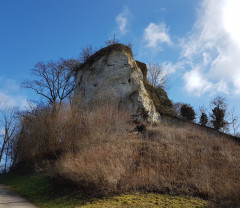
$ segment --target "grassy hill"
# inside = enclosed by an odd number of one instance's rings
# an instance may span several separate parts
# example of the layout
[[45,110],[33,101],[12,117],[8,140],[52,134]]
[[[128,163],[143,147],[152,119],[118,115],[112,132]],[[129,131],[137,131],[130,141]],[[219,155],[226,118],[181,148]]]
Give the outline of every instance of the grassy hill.
[[48,109],[43,109],[27,116],[23,122],[24,128],[20,133],[16,151],[19,163],[15,168],[27,166],[28,170],[41,171],[46,177],[36,175],[14,176],[9,179],[3,177],[1,181],[13,187],[41,207],[75,207],[79,206],[92,207],[179,207],[203,207],[213,203],[218,207],[238,207],[240,203],[240,145],[227,137],[210,134],[202,129],[192,125],[179,127],[163,124],[156,126],[147,126],[147,130],[140,133],[133,129],[137,126],[132,121],[130,116],[125,112],[117,110],[110,106],[104,106],[93,110],[82,110],[75,111],[68,107],[62,107],[60,111],[54,114]]

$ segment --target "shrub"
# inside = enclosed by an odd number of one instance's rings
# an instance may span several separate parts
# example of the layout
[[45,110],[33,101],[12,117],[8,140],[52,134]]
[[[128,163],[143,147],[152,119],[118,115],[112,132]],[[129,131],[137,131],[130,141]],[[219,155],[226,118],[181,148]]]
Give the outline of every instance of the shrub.
[[105,106],[92,110],[85,109],[74,111],[70,106],[65,105],[56,113],[54,115],[49,107],[40,108],[33,113],[32,112],[22,116],[22,128],[18,136],[18,144],[16,150],[16,154],[19,161],[31,160],[36,161],[44,159],[55,159],[60,155],[69,151],[76,153],[84,146],[85,147],[90,143],[97,143],[105,139],[110,140],[125,134],[131,126],[131,116],[124,112],[116,110],[116,109],[110,106]]
[[208,118],[206,113],[202,112],[201,114],[200,121],[199,123],[203,126],[206,126],[208,122]]
[[195,119],[195,115],[196,115],[194,110],[190,105],[184,104],[181,106],[181,110],[180,110],[182,118],[183,118],[189,121],[193,121]]
[[174,111],[172,102],[168,97],[166,91],[160,87],[156,87],[156,88],[147,81],[144,81],[144,83],[145,87],[153,102],[157,112],[161,114],[159,115],[163,114],[167,115],[174,116],[176,115],[175,111]]

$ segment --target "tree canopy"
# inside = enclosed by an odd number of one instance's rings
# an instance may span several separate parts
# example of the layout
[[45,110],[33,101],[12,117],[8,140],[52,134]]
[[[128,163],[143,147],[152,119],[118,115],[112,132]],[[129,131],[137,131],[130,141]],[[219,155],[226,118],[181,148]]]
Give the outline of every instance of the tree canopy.
[[211,119],[210,121],[214,128],[214,129],[219,130],[224,127],[228,124],[225,117],[226,117],[227,106],[226,102],[224,98],[220,96],[218,96],[212,100],[211,103],[212,107],[211,109],[212,113],[210,115]]
[[195,118],[196,114],[194,110],[191,106],[187,104],[183,104],[181,107],[180,113],[181,111],[181,116],[185,119],[189,121],[193,121]]

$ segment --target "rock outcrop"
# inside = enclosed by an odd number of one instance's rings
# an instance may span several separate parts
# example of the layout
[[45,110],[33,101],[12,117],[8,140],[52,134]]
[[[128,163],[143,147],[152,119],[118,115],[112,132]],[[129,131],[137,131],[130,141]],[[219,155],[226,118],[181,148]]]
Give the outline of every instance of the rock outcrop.
[[74,101],[77,105],[86,105],[92,107],[100,105],[109,104],[117,106],[120,109],[128,111],[137,121],[159,122],[160,115],[156,110],[154,105],[145,87],[144,82],[147,82],[146,78],[147,68],[145,64],[134,60],[131,49],[124,45],[120,44],[115,44],[104,48],[97,52],[92,56],[77,70],[76,81],[79,85],[75,92]]

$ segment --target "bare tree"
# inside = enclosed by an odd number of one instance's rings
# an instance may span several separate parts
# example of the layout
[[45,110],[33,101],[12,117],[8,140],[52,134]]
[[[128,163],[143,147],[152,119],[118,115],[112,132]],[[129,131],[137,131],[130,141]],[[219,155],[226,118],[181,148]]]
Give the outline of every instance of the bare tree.
[[6,104],[6,97],[4,95],[0,94],[0,110],[4,104],[5,102]]
[[181,102],[177,102],[173,104],[173,108],[177,115],[177,117],[181,117],[181,107],[185,104]]
[[92,47],[93,46],[89,45],[84,48],[82,50],[80,54],[80,61],[83,63],[87,61],[94,53],[95,52]]
[[154,87],[158,87],[165,88],[167,83],[167,72],[161,67],[163,66],[161,66],[156,63],[152,63],[148,65],[148,72],[147,76],[149,81]]
[[[15,115],[16,110],[7,107],[3,110],[1,110],[0,126],[1,132],[0,139],[1,143],[0,150],[0,165],[4,154],[4,151],[7,150],[6,154],[8,154],[9,150],[10,143],[13,138],[14,134],[16,130],[16,119]],[[6,166],[6,161],[5,163],[5,168]],[[7,158],[7,155],[6,156]]]
[[235,108],[232,108],[230,114],[230,122],[229,122],[231,126],[233,134],[234,135],[236,136],[238,133],[238,132],[240,125],[239,120],[239,116],[236,115]]
[[60,59],[56,62],[50,61],[46,63],[41,62],[37,63],[33,69],[32,68],[32,73],[35,75],[36,79],[32,80],[26,80],[20,85],[25,88],[31,89],[39,95],[46,99],[50,105],[52,105],[53,109],[56,109],[57,104],[61,105],[62,101],[68,97],[74,91],[77,86],[74,78],[76,71],[80,64],[77,60],[72,59],[68,60]]

